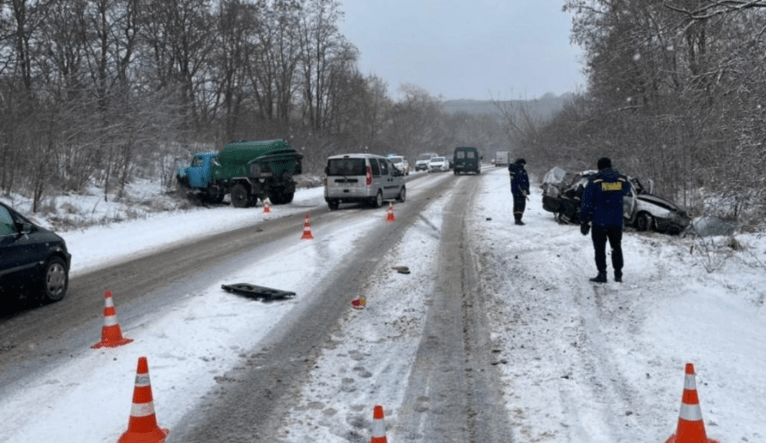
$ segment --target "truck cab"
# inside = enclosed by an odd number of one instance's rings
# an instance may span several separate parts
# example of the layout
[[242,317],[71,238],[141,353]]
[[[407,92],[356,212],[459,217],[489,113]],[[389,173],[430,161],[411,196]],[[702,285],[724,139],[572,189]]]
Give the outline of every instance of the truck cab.
[[217,163],[217,154],[212,152],[208,153],[196,153],[191,162],[190,166],[183,168],[179,168],[179,176],[185,176],[188,180],[189,186],[193,188],[206,188],[212,182],[212,166],[214,162]]

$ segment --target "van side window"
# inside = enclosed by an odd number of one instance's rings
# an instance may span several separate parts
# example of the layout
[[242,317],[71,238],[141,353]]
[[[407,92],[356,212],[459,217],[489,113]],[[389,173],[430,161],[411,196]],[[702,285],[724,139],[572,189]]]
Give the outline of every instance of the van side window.
[[380,163],[381,175],[385,176],[389,175],[389,168],[388,161],[381,158]]
[[371,170],[372,176],[376,177],[380,175],[380,169],[378,164],[378,160],[374,158],[370,158],[369,161],[370,159]]

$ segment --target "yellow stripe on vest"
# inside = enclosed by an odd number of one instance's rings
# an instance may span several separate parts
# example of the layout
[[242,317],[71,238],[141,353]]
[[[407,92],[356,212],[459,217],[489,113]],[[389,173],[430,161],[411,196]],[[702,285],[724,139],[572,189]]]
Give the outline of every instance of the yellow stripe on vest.
[[622,189],[622,182],[602,182],[601,185],[602,191],[621,191]]

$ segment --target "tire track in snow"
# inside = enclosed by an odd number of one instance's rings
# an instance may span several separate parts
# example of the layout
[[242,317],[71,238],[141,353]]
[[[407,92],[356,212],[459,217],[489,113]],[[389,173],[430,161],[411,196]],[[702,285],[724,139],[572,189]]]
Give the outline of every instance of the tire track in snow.
[[510,423],[499,388],[500,376],[494,365],[483,294],[480,287],[476,260],[470,239],[467,216],[472,211],[461,203],[474,201],[480,182],[477,177],[460,177],[455,185],[455,191],[446,206],[446,210],[442,222],[437,280],[432,304],[429,309],[423,335],[409,379],[401,414],[401,420],[397,428],[403,441],[471,442],[476,443],[512,442]]

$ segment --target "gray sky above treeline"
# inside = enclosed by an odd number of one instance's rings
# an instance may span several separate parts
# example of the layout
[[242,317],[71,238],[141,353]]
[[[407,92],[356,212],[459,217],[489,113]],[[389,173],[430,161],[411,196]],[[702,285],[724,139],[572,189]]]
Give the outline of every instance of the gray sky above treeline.
[[581,62],[582,50],[569,42],[572,16],[562,11],[563,2],[559,0],[340,0],[345,16],[340,25],[341,32],[361,51],[359,67],[363,74],[375,74],[387,82],[392,97],[396,99],[398,86],[405,83],[417,85],[436,97],[447,99],[535,99],[547,93],[561,94],[581,91],[585,85]]

